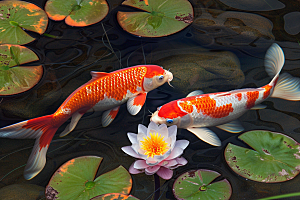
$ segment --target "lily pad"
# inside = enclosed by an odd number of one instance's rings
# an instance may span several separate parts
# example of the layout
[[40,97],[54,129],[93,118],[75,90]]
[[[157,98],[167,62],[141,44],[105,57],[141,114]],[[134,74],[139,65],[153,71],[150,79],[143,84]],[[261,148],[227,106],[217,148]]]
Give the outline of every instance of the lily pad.
[[174,183],[173,187],[173,191],[174,195],[177,199],[184,200],[193,200],[199,199],[203,200],[220,199],[224,200],[229,199],[232,193],[232,189],[230,184],[228,180],[224,179],[220,181],[211,183],[212,181],[221,175],[217,172],[210,170],[202,169],[198,169],[200,170],[195,170],[189,171],[179,176]]
[[46,197],[49,199],[73,199],[88,200],[96,196],[108,193],[116,193],[129,194],[132,186],[132,180],[130,175],[124,167],[120,166],[113,170],[101,175],[95,179],[96,174],[102,159],[101,157],[93,156],[83,156],[70,160],[61,166],[54,174],[50,180],[48,185],[46,188]]
[[108,193],[110,194],[106,194],[95,197],[90,200],[137,200],[139,199],[130,195],[126,195],[118,193]]
[[45,6],[45,10],[49,18],[53,20],[60,21],[65,19],[65,23],[71,26],[84,27],[96,23],[100,21],[108,14],[109,8],[108,4],[107,4],[106,0],[52,0],[48,0]]
[[120,10],[117,14],[117,18],[119,23],[124,30],[130,33],[138,36],[149,37],[160,37],[169,35],[177,32],[183,29],[192,23],[194,17],[193,8],[189,1],[185,0],[126,0],[121,4],[137,8],[143,10],[139,12],[122,12]]
[[300,167],[300,147],[298,142],[284,134],[260,130],[246,132],[238,137],[254,149],[254,150],[234,145],[230,143],[227,146],[224,153],[226,161],[232,170],[241,176],[254,181],[271,183],[287,181],[294,178],[299,173]]
[[33,87],[39,82],[42,77],[43,73],[43,68],[41,65],[37,66],[20,66],[14,67],[17,65],[23,64],[34,61],[38,60],[37,56],[34,52],[27,48],[22,46],[16,45],[0,45],[0,96],[4,96],[16,94],[27,91]]
[[40,8],[34,4],[22,1],[2,1],[0,4],[0,44],[18,44],[20,45],[28,43],[36,39],[26,33],[23,29],[24,29],[42,34],[45,32],[48,22],[48,18],[45,12]]

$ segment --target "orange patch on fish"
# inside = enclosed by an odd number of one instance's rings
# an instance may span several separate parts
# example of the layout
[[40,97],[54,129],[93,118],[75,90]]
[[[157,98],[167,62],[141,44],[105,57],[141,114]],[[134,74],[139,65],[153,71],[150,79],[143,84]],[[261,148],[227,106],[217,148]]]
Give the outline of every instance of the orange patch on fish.
[[146,97],[147,94],[145,93],[141,94],[140,94],[134,98],[133,105],[138,106],[143,106],[145,101]]
[[183,112],[177,105],[177,101],[173,101],[171,102],[170,102],[166,104],[159,109],[158,116],[160,117],[174,119],[172,118],[176,118],[180,116],[180,117],[184,116],[188,114],[188,112]]
[[198,113],[201,111],[203,114],[209,116],[213,118],[220,118],[228,116],[232,111],[233,113],[233,108],[231,102],[230,104],[226,104],[218,107],[216,105],[216,101],[208,96],[203,96],[205,97],[198,98],[192,97],[188,100],[181,102],[179,102],[179,104],[183,110],[184,110],[190,113],[193,111],[193,104],[196,108]]
[[82,21],[78,21],[74,20],[69,16],[67,16],[65,20],[65,23],[71,26],[73,26],[82,27],[87,26],[86,22]]
[[237,97],[240,102],[242,98],[242,94],[240,93],[239,93],[235,95],[237,96],[235,97]]
[[112,119],[116,119],[115,118],[118,113],[119,109],[119,107],[116,109],[112,109],[109,114]]
[[247,100],[246,107],[249,109],[255,106],[255,103],[259,96],[259,92],[257,91],[253,91],[255,92],[248,92],[246,93],[247,97]]
[[75,160],[76,159],[73,159],[67,162],[59,168],[59,173],[62,177],[64,174],[63,173],[67,172],[69,166],[74,164]]
[[265,89],[263,96],[263,99],[266,99],[270,94],[272,87],[273,86],[268,85],[261,87]]

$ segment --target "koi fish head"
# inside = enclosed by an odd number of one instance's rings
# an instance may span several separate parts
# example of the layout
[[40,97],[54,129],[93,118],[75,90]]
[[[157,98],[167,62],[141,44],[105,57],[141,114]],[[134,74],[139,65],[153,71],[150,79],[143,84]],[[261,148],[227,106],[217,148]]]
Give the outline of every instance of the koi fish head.
[[193,122],[193,120],[189,113],[183,111],[178,107],[177,102],[178,101],[172,101],[158,108],[152,115],[150,121],[152,121],[156,123],[157,124],[165,124],[168,126],[177,125],[178,128],[187,128],[192,126]]
[[172,73],[167,70],[165,70],[161,67],[156,65],[148,65],[147,67],[146,65],[147,71],[145,75],[143,83],[143,87],[146,92],[148,92],[162,85],[167,82],[170,84],[170,81],[172,81],[173,77]]

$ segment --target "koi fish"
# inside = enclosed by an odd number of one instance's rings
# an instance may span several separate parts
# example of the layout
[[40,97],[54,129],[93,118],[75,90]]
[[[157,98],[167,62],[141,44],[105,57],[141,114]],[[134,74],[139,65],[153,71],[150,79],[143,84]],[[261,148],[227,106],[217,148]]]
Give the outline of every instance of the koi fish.
[[104,111],[102,117],[102,126],[108,126],[114,120],[119,110],[121,104],[127,102],[127,108],[130,114],[135,115],[140,111],[146,99],[146,93],[166,83],[172,81],[173,77],[172,73],[156,65],[139,65],[115,71],[111,73],[97,72],[91,71],[92,79],[74,91],[61,105],[54,114],[40,117],[17,123],[0,129],[0,137],[6,138],[23,139],[36,139],[34,147],[26,165],[24,172],[25,179],[31,179],[37,175],[44,167],[46,162],[46,153],[53,137],[59,127],[71,117],[72,117],[70,124],[66,128],[59,136],[64,136],[70,133],[74,128],[84,113],[92,111]]
[[239,89],[226,92],[222,92],[205,94],[199,90],[192,92],[185,98],[169,102],[158,108],[158,110],[153,113],[150,120],[158,124],[177,125],[177,127],[186,129],[193,133],[200,139],[214,146],[220,146],[221,142],[217,135],[212,131],[205,127],[210,127],[215,126],[223,130],[233,133],[240,133],[243,129],[242,125],[236,120],[238,118],[250,109],[262,109],[267,106],[259,105],[269,97],[278,98],[295,101],[300,99],[300,79],[293,77],[287,73],[279,74],[284,64],[285,58],[282,50],[277,44],[273,44],[267,51],[265,59],[265,68],[269,76],[273,77],[270,83],[260,88],[255,88]]

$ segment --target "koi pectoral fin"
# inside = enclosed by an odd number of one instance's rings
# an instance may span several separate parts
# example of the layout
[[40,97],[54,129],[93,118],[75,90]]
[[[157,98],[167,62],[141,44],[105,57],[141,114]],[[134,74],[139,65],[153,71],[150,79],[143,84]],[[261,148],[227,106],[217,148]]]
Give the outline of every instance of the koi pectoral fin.
[[207,128],[195,127],[191,128],[186,129],[188,130],[197,136],[197,137],[205,142],[214,146],[221,146],[221,142],[217,135],[214,132]]
[[258,105],[257,105],[251,108],[251,110],[257,110],[264,109],[268,106],[260,104]]
[[235,121],[232,121],[228,123],[216,126],[217,128],[218,126],[218,128],[231,133],[238,133],[244,130],[243,126],[241,124],[238,120],[233,120]]
[[106,111],[104,113],[103,111],[102,118],[102,126],[105,127],[109,125],[115,118],[120,108],[120,106],[118,106],[114,108]]
[[67,135],[72,131],[73,131],[81,117],[82,117],[84,113],[81,113],[77,111],[78,112],[75,112],[72,116],[70,124],[68,124],[64,131],[58,136],[63,137]]
[[147,93],[142,93],[134,97],[131,97],[127,102],[127,109],[131,115],[136,115],[141,109],[145,102]]

